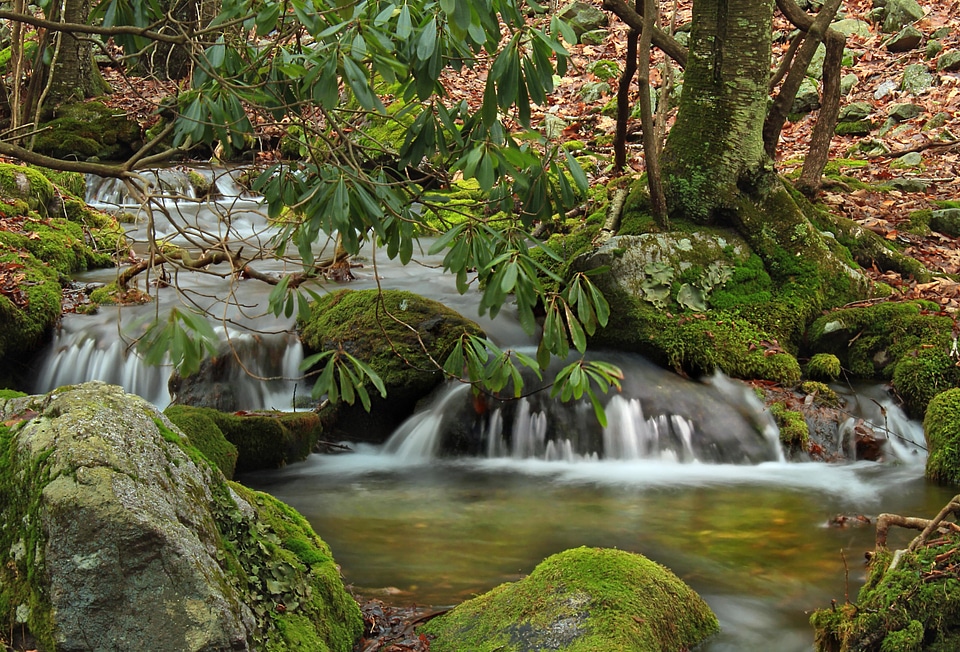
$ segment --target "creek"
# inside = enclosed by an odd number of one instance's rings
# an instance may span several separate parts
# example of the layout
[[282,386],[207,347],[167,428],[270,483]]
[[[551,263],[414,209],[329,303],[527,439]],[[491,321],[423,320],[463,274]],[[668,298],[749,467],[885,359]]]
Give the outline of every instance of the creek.
[[[861,461],[835,465],[784,462],[774,431],[748,390],[721,376],[702,382],[687,381],[635,357],[599,352],[599,356],[621,365],[627,375],[622,394],[609,399],[610,428],[600,429],[584,406],[559,407],[541,392],[520,403],[494,405],[478,417],[465,391],[444,386],[383,447],[357,446],[352,454],[319,455],[277,471],[249,474],[240,481],[270,493],[299,510],[330,545],[346,579],[360,595],[396,604],[450,605],[526,574],[545,556],[575,546],[605,546],[640,552],[672,569],[704,597],[719,616],[723,631],[703,648],[710,651],[812,650],[808,612],[855,596],[864,578],[863,552],[873,547],[874,527],[827,527],[834,515],[896,513],[932,517],[953,493],[924,482],[921,426],[904,418],[879,388],[862,388],[848,395],[852,412],[894,432],[886,464]],[[119,384],[163,407],[171,400],[166,386],[170,368],[148,368],[126,350],[147,319],[164,312],[184,297],[225,317],[220,336],[233,343],[246,368],[269,380],[253,380],[237,366],[229,382],[242,409],[289,409],[295,393],[309,393],[296,369],[303,356],[289,320],[263,316],[270,287],[252,280],[231,287],[217,275],[180,274],[175,287],[157,289],[158,302],[143,307],[105,308],[95,315],[66,315],[53,343],[37,358],[34,392],[95,378]],[[257,198],[242,196],[228,177],[217,180],[227,198],[214,202],[169,201],[170,213],[189,228],[185,237],[158,218],[156,232],[186,244],[190,229],[261,242],[266,240],[266,222]],[[409,290],[438,300],[474,319],[478,297],[458,294],[451,279],[438,272],[440,259],[422,253],[405,268],[369,250],[349,289],[384,287]],[[501,347],[533,344],[506,309],[494,320],[477,320]],[[88,202],[138,212],[112,185],[91,181]],[[263,260],[256,265],[264,273],[296,269],[293,262]],[[447,444],[457,431],[469,431],[467,452],[455,453]],[[80,275],[80,282],[110,282],[117,272],[108,270]],[[142,221],[130,228],[135,250],[141,251],[146,235]],[[891,545],[903,545],[914,533],[892,532]],[[170,172],[175,195],[189,193]]]

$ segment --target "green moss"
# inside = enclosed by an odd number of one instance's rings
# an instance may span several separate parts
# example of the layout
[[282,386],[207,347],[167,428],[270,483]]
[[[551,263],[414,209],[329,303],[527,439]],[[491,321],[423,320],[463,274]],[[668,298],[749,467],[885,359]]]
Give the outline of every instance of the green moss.
[[104,160],[121,160],[132,154],[140,139],[140,128],[137,122],[128,118],[123,112],[116,112],[98,101],[62,105],[57,108],[57,118],[42,124],[34,145],[34,151],[57,158],[79,157],[84,159],[94,157]]
[[328,546],[320,539],[301,515],[288,506],[266,494],[254,491],[235,483],[229,483],[229,489],[253,506],[257,512],[257,522],[250,522],[239,512],[227,490],[218,492],[217,504],[222,535],[238,566],[246,570],[240,581],[252,594],[261,596],[261,600],[252,606],[260,627],[255,648],[276,652],[349,652],[363,631],[363,622],[358,605],[344,589],[339,573]]
[[185,406],[172,405],[165,409],[164,414],[188,436],[190,443],[198,449],[229,479],[233,478],[238,456],[237,448],[228,440],[212,418],[208,415]]
[[[478,326],[452,310],[436,302],[409,292],[368,290],[358,291],[343,290],[326,296],[315,304],[309,321],[299,324],[302,341],[309,352],[343,349],[370,365],[383,381],[389,392],[405,392],[421,396],[442,380],[443,376],[430,359],[443,362],[464,333],[481,334]],[[375,393],[371,385],[370,394]]]
[[35,168],[7,163],[0,163],[0,194],[3,198],[24,200],[28,203],[30,210],[38,211],[43,217],[47,214],[47,209],[55,195],[55,188],[45,175]]
[[42,174],[62,192],[67,193],[75,198],[84,199],[86,192],[86,180],[83,174],[76,172],[68,172],[56,170],[38,166],[29,166],[37,170]]
[[609,81],[617,79],[621,75],[620,64],[615,61],[607,59],[601,59],[588,65],[587,70],[602,81]]
[[[240,472],[281,467],[287,464],[305,459],[312,451],[320,435],[321,429],[320,417],[314,412],[287,413],[267,411],[247,414],[231,414],[208,408],[185,406],[169,406],[164,413],[175,423],[185,422],[189,426],[181,426],[190,437],[197,432],[200,438],[214,452],[213,461],[221,459],[227,468],[231,468],[229,461],[233,456],[231,446],[235,451],[235,471]],[[225,446],[211,427],[211,422],[227,441]],[[217,462],[226,475],[226,470]]]
[[940,314],[937,305],[924,302],[885,302],[879,304],[833,311],[817,319],[812,325],[808,333],[810,349],[814,351],[833,354],[840,360],[841,366],[857,378],[892,378],[896,363],[909,353],[924,348],[950,351],[953,320]]
[[14,253],[0,253],[0,264],[11,265],[11,271],[25,276],[19,286],[22,302],[14,303],[7,295],[0,295],[0,359],[10,360],[7,356],[25,356],[40,346],[60,317],[62,292],[57,273],[52,269],[31,256],[23,257]]
[[891,569],[893,555],[885,549],[878,550],[872,559],[868,580],[859,593],[856,603],[820,610],[813,614],[811,621],[816,631],[816,650],[825,651],[878,650],[882,651],[923,650],[942,652],[956,649],[960,627],[960,583],[953,572],[936,572],[958,562],[958,539],[955,533],[939,539],[936,545],[921,546],[916,551],[902,553],[895,568]]
[[893,389],[903,402],[907,413],[916,418],[922,418],[931,399],[943,391],[960,385],[960,369],[956,365],[956,360],[951,357],[947,348],[922,348],[909,352],[895,363],[892,376]]
[[926,475],[929,479],[943,484],[960,486],[960,389],[950,389],[939,394],[930,401],[924,420],[924,430],[928,451],[926,467]]
[[842,122],[838,123],[835,128],[835,134],[841,136],[848,135],[865,136],[869,134],[875,127],[874,123],[870,120],[859,120],[861,121]]
[[545,560],[525,579],[515,583],[502,585],[479,597],[461,604],[451,612],[429,622],[420,630],[436,638],[429,645],[434,652],[480,652],[561,649],[571,652],[622,651],[636,652],[689,649],[719,630],[716,618],[702,600],[669,570],[637,554],[615,550],[578,548],[560,553]]
[[803,414],[798,411],[789,410],[784,403],[778,402],[770,406],[771,413],[780,430],[780,440],[784,445],[801,450],[805,450],[809,436],[809,427],[804,418]]
[[829,353],[818,353],[811,357],[807,365],[807,376],[813,379],[831,382],[836,381],[840,376],[842,372],[841,362],[837,356]]
[[930,224],[933,215],[932,211],[928,209],[914,211],[909,214],[909,225],[908,232],[919,235],[929,235],[931,231]]
[[800,384],[799,389],[805,394],[813,397],[816,404],[831,407],[840,407],[841,401],[836,392],[824,383],[815,381],[806,381]]

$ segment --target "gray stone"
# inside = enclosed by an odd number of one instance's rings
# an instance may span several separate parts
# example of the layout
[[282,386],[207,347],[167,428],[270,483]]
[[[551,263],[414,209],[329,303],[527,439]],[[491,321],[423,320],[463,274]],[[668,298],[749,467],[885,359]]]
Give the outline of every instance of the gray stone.
[[950,114],[943,112],[938,112],[923,125],[922,130],[926,131],[942,127],[945,125],[950,118]]
[[918,29],[911,25],[908,25],[899,32],[888,40],[885,44],[886,49],[891,52],[904,52],[912,50],[918,47],[922,41],[923,35]]
[[577,1],[566,6],[559,14],[559,18],[567,22],[573,30],[578,39],[585,33],[603,28],[607,26],[609,20],[607,14],[588,3]]
[[882,99],[894,91],[898,89],[899,86],[897,82],[893,80],[887,79],[879,84],[874,93],[874,99],[878,100]]
[[[9,456],[3,486],[12,491],[0,506],[0,594],[44,596],[21,614],[27,627],[41,638],[38,647],[76,652],[100,650],[173,650],[214,652],[262,648],[259,637],[266,635],[281,643],[283,635],[271,604],[288,601],[288,613],[320,621],[312,636],[343,652],[347,652],[363,630],[359,610],[341,586],[323,586],[290,550],[281,556],[282,543],[270,522],[284,517],[268,510],[248,489],[231,485],[191,447],[184,435],[151,404],[115,386],[95,382],[56,390],[47,395],[0,400],[0,420],[18,424],[3,453]],[[295,603],[295,595],[327,596],[338,591],[339,598],[326,615]],[[292,591],[290,599],[267,588],[261,570],[281,564],[286,572],[282,593]],[[260,555],[256,537],[275,538],[278,550]],[[242,556],[238,539],[257,548],[249,557]],[[20,540],[27,541],[26,556],[10,552]],[[337,577],[331,558],[323,575]],[[264,592],[257,600],[247,588]],[[321,628],[333,633],[328,641]],[[253,589],[251,577],[262,587]]]
[[950,50],[940,55],[937,64],[937,70],[941,72],[955,72],[960,70],[960,50]]
[[932,211],[930,226],[933,230],[955,237],[960,236],[960,209],[956,208],[949,208]]
[[901,80],[900,89],[914,95],[919,94],[931,88],[934,82],[934,77],[928,70],[926,65],[920,64],[911,64],[905,68]]
[[873,111],[872,105],[867,102],[855,102],[842,107],[838,115],[838,122],[852,122],[866,119]]
[[915,118],[923,113],[925,107],[911,103],[899,103],[891,106],[888,112],[888,117],[900,122],[906,121]]
[[555,140],[561,137],[565,128],[567,127],[567,123],[561,118],[553,114],[548,113],[544,115],[542,125],[543,133],[548,140]]
[[901,169],[915,168],[922,165],[922,157],[920,153],[916,152],[909,152],[891,162],[891,167]]
[[865,39],[869,39],[872,35],[869,24],[863,20],[855,18],[847,18],[838,21],[831,24],[830,27],[848,37],[855,36]]
[[930,40],[927,44],[924,53],[924,57],[927,59],[932,59],[942,52],[943,48],[943,43],[939,40]]
[[793,103],[790,112],[796,114],[807,113],[820,107],[820,98],[818,85],[815,81],[809,78],[805,78],[801,84]]
[[857,84],[860,81],[856,74],[852,73],[847,73],[841,78],[840,87],[841,96],[847,96]]
[[904,192],[926,192],[930,185],[930,183],[921,179],[911,178],[895,178],[886,183],[894,189]]
[[588,81],[583,84],[578,93],[585,103],[593,103],[610,93],[611,89],[610,85],[606,82],[602,81]]
[[586,32],[584,32],[579,38],[580,43],[591,45],[602,45],[605,41],[608,35],[608,31],[605,29],[599,29]]
[[935,39],[939,40],[947,38],[953,35],[955,29],[950,27],[946,26],[936,29],[931,35],[931,39]]
[[913,22],[918,20],[924,16],[924,12],[921,6],[914,0],[888,0],[884,8],[883,31],[887,33],[893,33],[897,32],[905,26]]
[[823,71],[823,64],[825,59],[826,49],[824,44],[820,42],[811,60],[806,72],[807,76],[817,80],[822,79]]

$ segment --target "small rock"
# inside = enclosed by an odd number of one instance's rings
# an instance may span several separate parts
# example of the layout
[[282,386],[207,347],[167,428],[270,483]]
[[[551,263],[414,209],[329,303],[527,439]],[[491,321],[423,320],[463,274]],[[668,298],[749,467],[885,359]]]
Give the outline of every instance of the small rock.
[[841,108],[838,117],[838,122],[847,122],[858,121],[866,119],[873,110],[872,104],[865,102],[854,102]]
[[926,65],[920,64],[913,64],[906,67],[904,70],[900,87],[903,90],[911,94],[916,95],[921,93],[932,87],[934,81],[934,77],[928,70]]
[[860,19],[854,18],[848,18],[832,23],[830,27],[848,37],[855,35],[864,39],[868,39],[872,36],[870,28],[868,23]]
[[927,131],[941,127],[945,125],[950,116],[948,113],[942,112],[938,112],[923,125],[922,130]]
[[790,113],[800,114],[812,111],[820,107],[820,98],[818,85],[815,81],[809,78],[805,78],[801,84],[791,108]]
[[922,165],[922,157],[920,153],[916,152],[911,152],[896,159],[891,163],[891,167],[902,169],[909,168],[915,168]]
[[608,22],[608,18],[607,14],[588,3],[578,1],[572,3],[563,9],[559,14],[559,19],[567,21],[579,39],[584,34],[588,32],[601,29],[607,26]]
[[579,90],[579,94],[585,103],[593,103],[611,92],[611,87],[607,82],[599,81],[594,82],[585,82]]
[[592,45],[602,45],[605,41],[608,34],[607,29],[598,29],[596,30],[592,30],[584,33],[580,36],[579,40],[581,44]]
[[930,185],[929,182],[914,178],[895,178],[887,182],[889,186],[902,192],[926,192]]
[[892,80],[884,80],[877,88],[874,93],[874,99],[878,100],[882,99],[897,89],[899,84]]
[[542,127],[545,135],[548,140],[555,140],[560,138],[567,124],[563,119],[551,114],[546,114],[543,120]]
[[931,39],[935,39],[940,40],[944,39],[953,35],[954,31],[952,27],[945,26],[938,29],[931,34]]
[[888,0],[884,8],[883,31],[887,33],[895,33],[905,26],[918,20],[924,16],[924,11],[918,3],[914,0]]
[[847,96],[859,81],[859,79],[856,74],[848,73],[841,78],[840,87],[841,96]]
[[926,59],[931,59],[937,56],[943,49],[943,45],[941,41],[937,40],[929,40],[925,49],[924,55]]
[[912,119],[922,114],[924,110],[924,107],[911,103],[899,103],[892,106],[888,112],[889,118],[901,122]]
[[938,232],[955,237],[960,234],[960,209],[956,208],[948,208],[933,211],[931,217],[930,224],[930,228]]
[[922,41],[923,37],[922,33],[912,25],[908,25],[885,43],[886,49],[891,52],[904,52],[912,50],[918,47]]
[[950,50],[940,55],[937,64],[937,70],[941,72],[955,72],[960,70],[960,51],[956,50]]

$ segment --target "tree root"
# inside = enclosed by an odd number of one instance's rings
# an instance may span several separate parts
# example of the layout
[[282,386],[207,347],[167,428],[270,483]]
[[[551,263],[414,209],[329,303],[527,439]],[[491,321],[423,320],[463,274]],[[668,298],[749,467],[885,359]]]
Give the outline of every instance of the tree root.
[[887,539],[890,526],[896,526],[910,529],[921,530],[921,534],[914,538],[905,550],[896,550],[890,569],[895,568],[900,558],[904,553],[913,552],[925,543],[934,532],[945,533],[960,533],[960,525],[954,522],[944,520],[949,516],[960,514],[960,494],[950,500],[933,519],[926,519],[914,517],[906,517],[895,514],[881,513],[877,520],[875,544],[877,548],[886,548]]

